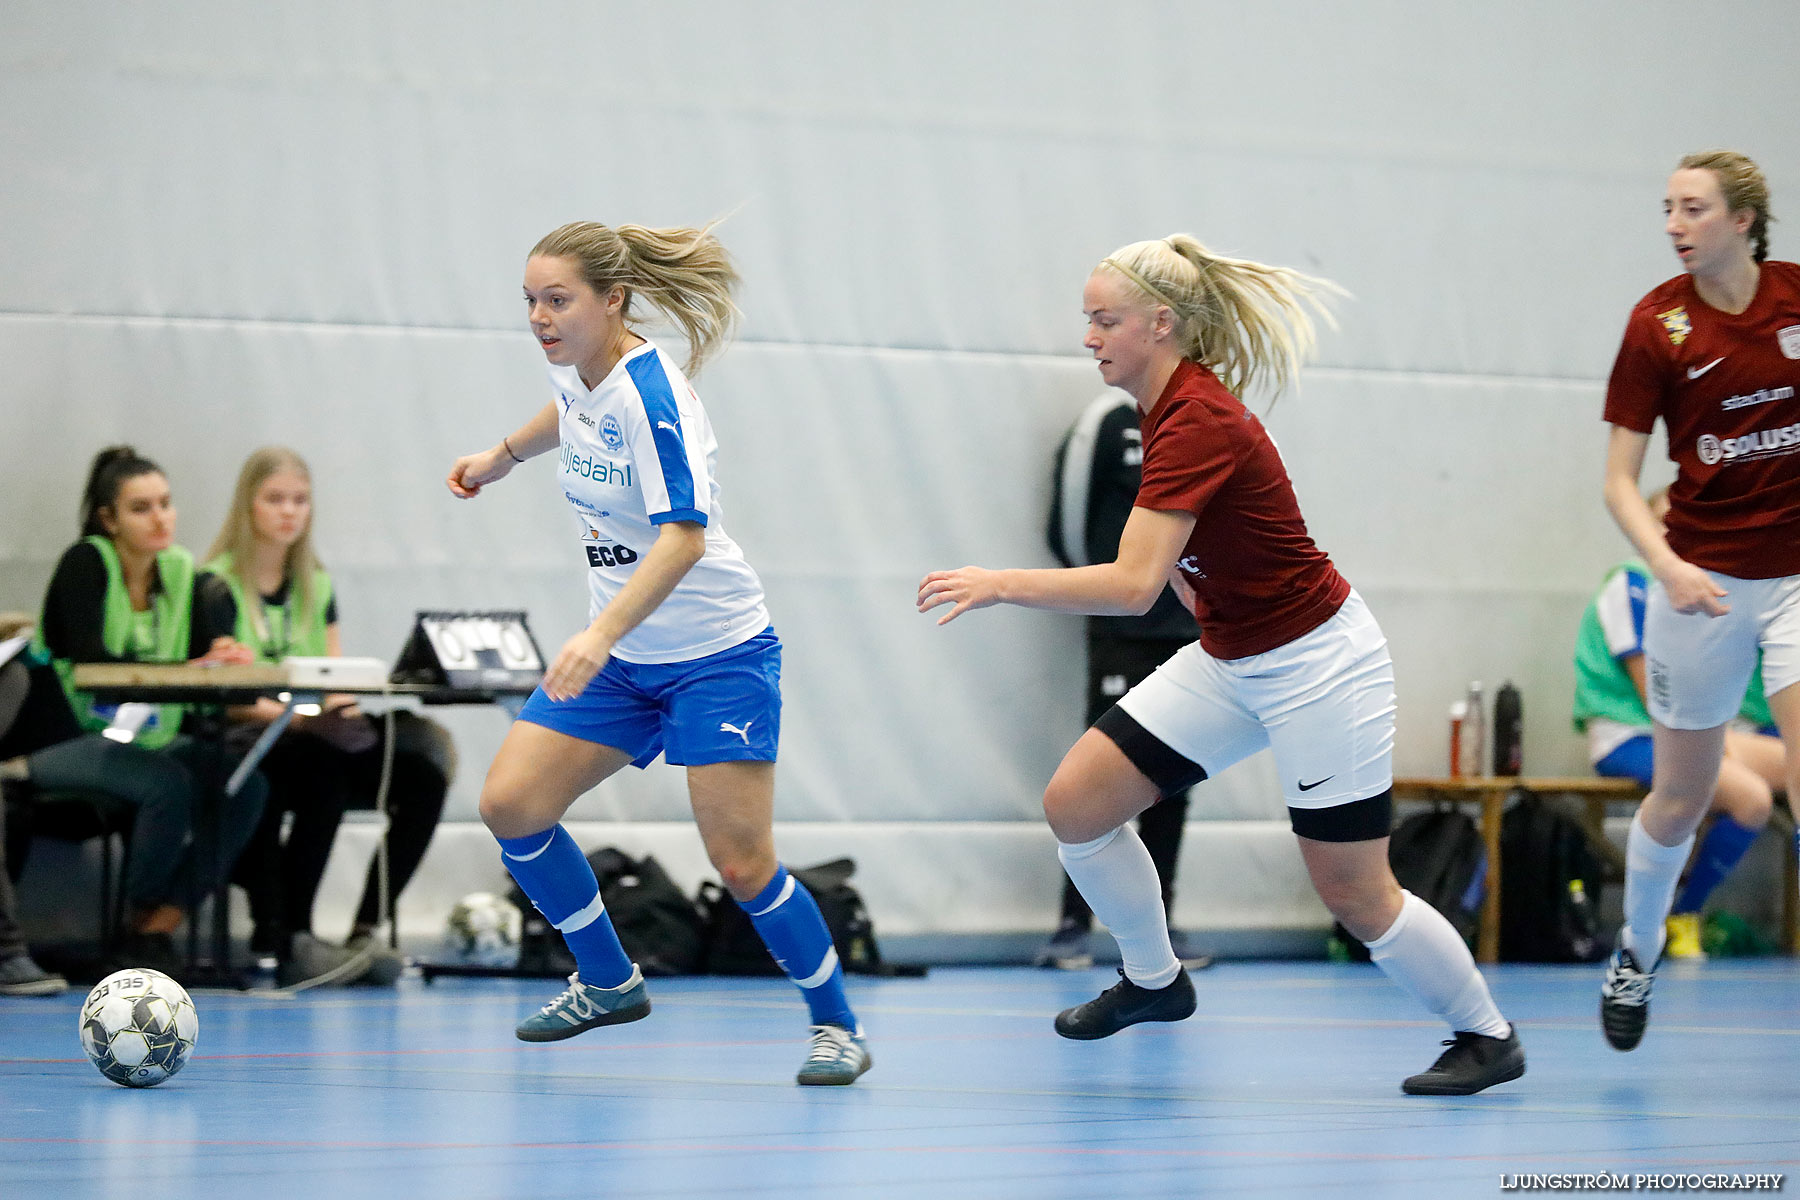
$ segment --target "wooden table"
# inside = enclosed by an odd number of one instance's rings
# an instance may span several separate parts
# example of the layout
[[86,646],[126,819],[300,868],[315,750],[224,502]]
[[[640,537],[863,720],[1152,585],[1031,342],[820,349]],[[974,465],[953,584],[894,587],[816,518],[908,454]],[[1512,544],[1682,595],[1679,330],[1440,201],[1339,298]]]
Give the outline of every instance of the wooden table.
[[[295,683],[297,677],[287,664],[201,666],[193,664],[113,663],[75,665],[72,684],[104,703],[177,703],[195,705],[214,712],[202,735],[214,742],[219,762],[225,761],[223,707],[251,703],[261,697],[277,698],[284,711],[264,728],[220,789],[225,800],[235,796],[291,720],[299,704],[320,702],[326,694],[352,694],[364,699],[407,698],[427,704],[496,704],[515,717],[532,687],[511,684],[487,688],[454,688],[439,684],[384,684],[376,685]],[[221,885],[212,907],[214,969],[222,982],[241,987],[245,984],[231,974],[226,872],[226,864],[214,862]],[[189,963],[191,972],[197,956],[197,924],[189,919]],[[220,854],[215,827],[209,831],[214,856]],[[189,909],[191,914],[201,897],[195,897]],[[390,926],[390,944],[397,932]]]
[[1479,825],[1487,856],[1486,890],[1481,907],[1476,956],[1480,963],[1499,962],[1501,895],[1503,883],[1501,828],[1505,799],[1514,788],[1525,788],[1543,796],[1571,796],[1583,800],[1586,810],[1583,821],[1596,850],[1618,868],[1623,866],[1622,857],[1605,837],[1604,826],[1607,804],[1641,799],[1646,792],[1636,782],[1617,778],[1585,777],[1478,776],[1457,778],[1411,777],[1394,779],[1393,794],[1396,803],[1407,801],[1442,801],[1479,804]]

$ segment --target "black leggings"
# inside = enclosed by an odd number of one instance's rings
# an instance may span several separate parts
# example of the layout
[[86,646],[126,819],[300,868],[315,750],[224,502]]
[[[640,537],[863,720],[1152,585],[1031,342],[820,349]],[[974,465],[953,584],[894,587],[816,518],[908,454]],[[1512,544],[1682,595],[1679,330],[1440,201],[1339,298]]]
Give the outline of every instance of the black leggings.
[[[261,765],[271,787],[263,819],[240,857],[232,879],[246,889],[255,924],[286,934],[310,932],[314,902],[343,813],[350,808],[373,808],[379,786],[383,752],[380,738],[372,748],[351,753],[302,730],[283,733]],[[391,914],[396,897],[412,878],[429,845],[442,812],[449,781],[428,756],[410,749],[396,748],[388,797],[388,912],[380,911],[379,861],[371,862],[355,921],[358,927],[373,927]],[[285,813],[294,817],[285,842],[280,838]],[[375,721],[381,738],[387,737],[384,722]]]

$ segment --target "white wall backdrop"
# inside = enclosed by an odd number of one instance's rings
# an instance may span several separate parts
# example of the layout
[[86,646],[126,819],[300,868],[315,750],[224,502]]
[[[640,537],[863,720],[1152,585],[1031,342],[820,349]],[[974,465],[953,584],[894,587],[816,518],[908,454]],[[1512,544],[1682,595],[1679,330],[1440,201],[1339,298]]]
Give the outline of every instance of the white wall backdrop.
[[[938,565],[1041,563],[1049,456],[1065,424],[1099,387],[1080,344],[1079,286],[1093,263],[1120,243],[1186,229],[1222,250],[1327,275],[1354,292],[1315,367],[1270,416],[1317,538],[1369,599],[1393,641],[1401,699],[1399,769],[1441,770],[1446,706],[1472,677],[1524,689],[1531,771],[1584,769],[1566,720],[1571,636],[1589,589],[1626,548],[1599,506],[1601,386],[1629,305],[1675,267],[1659,232],[1662,181],[1680,153],[1723,143],[1752,152],[1771,175],[1777,216],[1800,189],[1799,7],[1781,2],[1689,6],[1670,3],[1167,3],[657,4],[58,2],[12,0],[0,9],[0,452],[0,608],[33,608],[73,528],[78,486],[94,449],[128,439],[171,471],[188,545],[209,543],[241,457],[268,441],[294,445],[316,468],[319,543],[340,584],[348,650],[391,657],[418,607],[524,606],[549,652],[583,619],[580,558],[546,461],[471,504],[452,501],[439,482],[455,454],[489,445],[544,402],[541,356],[524,332],[517,289],[525,250],[566,219],[675,225],[731,214],[721,232],[746,277],[742,341],[697,381],[720,434],[730,527],[762,573],[788,651],[780,815],[922,872],[969,821],[1033,839],[1040,788],[1080,725],[1078,620],[998,609],[938,629],[911,610],[914,581]],[[1201,789],[1198,838],[1244,837],[1282,814],[1271,766],[1259,760]],[[1239,870],[1290,897],[1297,874],[1192,854],[1183,891],[1191,923],[1242,922]],[[608,783],[575,810],[584,821],[667,822],[684,813],[679,774],[663,767]],[[465,762],[452,813],[466,819],[503,724],[493,713],[455,712]],[[953,897],[903,906],[916,930],[971,925]],[[1042,856],[1028,887],[1048,921],[1056,864]]]

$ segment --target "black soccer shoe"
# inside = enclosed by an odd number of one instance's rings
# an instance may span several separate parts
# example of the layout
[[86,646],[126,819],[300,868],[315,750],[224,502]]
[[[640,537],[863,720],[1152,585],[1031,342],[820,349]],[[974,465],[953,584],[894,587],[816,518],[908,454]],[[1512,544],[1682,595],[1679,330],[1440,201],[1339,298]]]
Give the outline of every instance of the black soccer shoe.
[[1402,1092],[1414,1095],[1468,1095],[1478,1093],[1491,1086],[1520,1078],[1525,1072],[1525,1056],[1515,1028],[1503,1039],[1464,1031],[1455,1033],[1454,1038],[1444,1043],[1448,1048],[1427,1071],[1407,1078],[1402,1084]]
[[1176,1022],[1191,1016],[1196,1008],[1195,991],[1190,977],[1184,968],[1170,984],[1160,989],[1146,989],[1130,981],[1120,968],[1120,981],[1091,1001],[1065,1010],[1056,1017],[1053,1027],[1060,1036],[1076,1040],[1094,1040],[1110,1036],[1131,1025],[1143,1022]]
[[1648,1022],[1650,996],[1655,976],[1655,964],[1648,972],[1642,969],[1631,950],[1620,948],[1614,952],[1607,966],[1600,1001],[1600,1019],[1606,1039],[1615,1050],[1630,1051],[1640,1043]]

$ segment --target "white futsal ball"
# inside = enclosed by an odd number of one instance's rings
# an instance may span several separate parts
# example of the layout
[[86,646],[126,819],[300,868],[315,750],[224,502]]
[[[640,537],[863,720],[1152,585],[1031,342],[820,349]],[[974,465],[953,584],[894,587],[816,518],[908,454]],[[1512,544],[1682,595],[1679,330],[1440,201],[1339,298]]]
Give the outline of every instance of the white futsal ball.
[[198,1017],[190,996],[175,980],[153,969],[128,969],[111,974],[94,987],[81,1008],[79,1033],[82,1046],[93,1063],[111,1081],[129,1087],[155,1086],[183,1069],[197,1041]]
[[454,963],[491,967],[516,967],[519,960],[523,918],[518,906],[492,893],[478,892],[466,896],[455,905],[449,916],[445,937],[448,956]]

